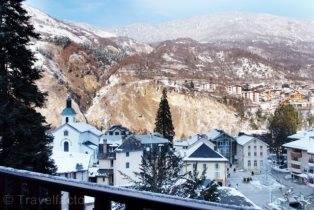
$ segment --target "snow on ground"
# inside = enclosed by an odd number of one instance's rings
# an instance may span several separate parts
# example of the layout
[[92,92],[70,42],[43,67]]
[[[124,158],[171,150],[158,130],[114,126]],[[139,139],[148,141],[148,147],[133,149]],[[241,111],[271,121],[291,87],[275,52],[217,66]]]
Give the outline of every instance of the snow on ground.
[[249,199],[239,191],[237,189],[228,187],[219,187],[221,201],[220,202],[224,204],[234,205],[244,207],[254,207],[258,209],[260,209],[261,208],[256,205]]

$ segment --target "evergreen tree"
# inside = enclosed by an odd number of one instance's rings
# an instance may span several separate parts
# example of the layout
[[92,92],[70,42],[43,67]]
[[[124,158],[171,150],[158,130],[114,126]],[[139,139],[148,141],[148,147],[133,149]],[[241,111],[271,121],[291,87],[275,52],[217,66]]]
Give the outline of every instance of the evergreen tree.
[[167,98],[167,93],[166,89],[163,89],[162,96],[156,118],[155,127],[154,131],[159,133],[172,142],[175,135],[174,126],[173,126],[171,113]]
[[50,157],[52,148],[48,146],[52,141],[52,137],[47,134],[50,128],[47,124],[44,117],[35,110],[38,108],[42,108],[44,105],[46,94],[40,91],[34,82],[42,77],[42,71],[34,67],[35,58],[29,47],[31,40],[39,38],[39,35],[34,32],[34,28],[29,21],[30,18],[22,5],[23,0],[2,0],[0,6],[0,108],[0,165],[8,166],[21,169],[26,169],[46,173],[55,173],[55,167]]
[[282,103],[284,104],[279,105],[275,111],[274,115],[270,121],[269,128],[272,135],[272,148],[274,152],[276,152],[277,156],[280,156],[282,153],[282,148],[281,146],[285,143],[287,143],[287,137],[292,134],[296,133],[297,130],[300,124],[300,120],[298,112],[291,104]]
[[152,146],[149,151],[144,151],[141,161],[140,170],[139,172],[135,172],[135,176],[139,179],[136,181],[129,177],[123,174],[125,177],[127,179],[133,183],[135,189],[143,191],[147,191],[166,194],[170,194],[171,188],[178,180],[182,177],[180,173],[182,166],[182,161],[180,157],[176,156],[172,150],[168,146],[162,147],[156,146]]
[[172,190],[172,194],[182,197],[196,199],[209,201],[214,202],[219,202],[220,198],[219,197],[218,186],[215,181],[210,181],[206,180],[206,173],[207,169],[204,169],[201,175],[198,174],[200,173],[196,170],[185,175],[185,180],[181,185],[175,186],[174,186]]

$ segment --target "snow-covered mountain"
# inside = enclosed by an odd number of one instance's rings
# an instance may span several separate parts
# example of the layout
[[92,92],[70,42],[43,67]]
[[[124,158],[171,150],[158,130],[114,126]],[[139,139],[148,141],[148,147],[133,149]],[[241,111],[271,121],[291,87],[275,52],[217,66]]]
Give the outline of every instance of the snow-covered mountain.
[[62,36],[67,37],[76,42],[81,43],[94,41],[98,38],[103,38],[116,37],[116,35],[112,33],[90,26],[86,24],[72,23],[58,20],[46,14],[38,9],[31,7],[27,5],[24,5],[28,13],[32,18],[32,22],[37,32],[41,34],[42,38],[50,38],[53,36]]
[[314,21],[302,21],[266,14],[261,14],[241,12],[230,12],[228,13],[223,13],[206,16],[193,17],[187,19],[172,21],[156,25],[142,24],[134,24],[112,30],[118,35],[133,38],[140,41],[149,42],[155,42],[181,38],[191,38],[201,42],[207,42],[219,40],[235,41],[240,40],[253,40],[278,41],[285,39],[292,41],[314,41]]

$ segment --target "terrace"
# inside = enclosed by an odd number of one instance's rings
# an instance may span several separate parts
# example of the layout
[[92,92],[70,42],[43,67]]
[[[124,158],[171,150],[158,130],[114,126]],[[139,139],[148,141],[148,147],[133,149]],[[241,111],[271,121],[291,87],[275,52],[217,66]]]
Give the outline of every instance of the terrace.
[[[194,210],[198,209],[207,210],[227,210],[233,209],[254,210],[255,208],[234,206],[189,199],[185,199],[173,196],[141,191],[98,184],[68,179],[60,177],[9,168],[0,166],[0,198],[0,210],[5,209],[10,209],[19,210],[30,209],[34,210],[39,209],[61,210],[61,192],[69,192],[69,202],[68,210],[83,210],[85,207],[84,200],[84,196],[90,196],[95,198],[94,210],[111,210],[112,205],[112,201],[124,204],[126,210],[155,209],[168,209],[185,210],[189,209]],[[47,191],[49,195],[47,199]]]

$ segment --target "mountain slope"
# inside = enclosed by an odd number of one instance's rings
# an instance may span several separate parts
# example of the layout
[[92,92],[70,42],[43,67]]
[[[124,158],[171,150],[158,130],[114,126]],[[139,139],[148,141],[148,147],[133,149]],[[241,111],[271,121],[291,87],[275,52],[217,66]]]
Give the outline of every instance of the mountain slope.
[[[222,128],[233,133],[247,127],[245,123],[241,123],[237,117],[234,109],[221,104],[204,93],[196,93],[188,91],[182,91],[183,86],[179,86],[177,90],[161,82],[159,75],[163,75],[163,71],[159,67],[147,69],[141,67],[151,64],[162,65],[162,60],[154,61],[160,49],[128,38],[116,37],[107,37],[107,33],[88,26],[63,22],[49,16],[35,9],[27,7],[36,29],[41,35],[42,39],[31,46],[36,53],[38,60],[36,65],[44,70],[44,78],[38,82],[39,87],[49,94],[46,108],[40,110],[46,117],[48,122],[57,127],[60,121],[60,113],[64,106],[64,102],[68,94],[71,94],[75,101],[74,105],[80,120],[87,121],[99,127],[105,128],[113,124],[123,124],[136,131],[153,131],[155,114],[157,110],[162,88],[164,86],[168,87],[170,104],[173,114],[173,118],[177,136],[179,137],[202,131],[206,131],[216,127]],[[179,80],[183,79],[176,76],[172,79]],[[227,123],[224,118],[230,119]]]

